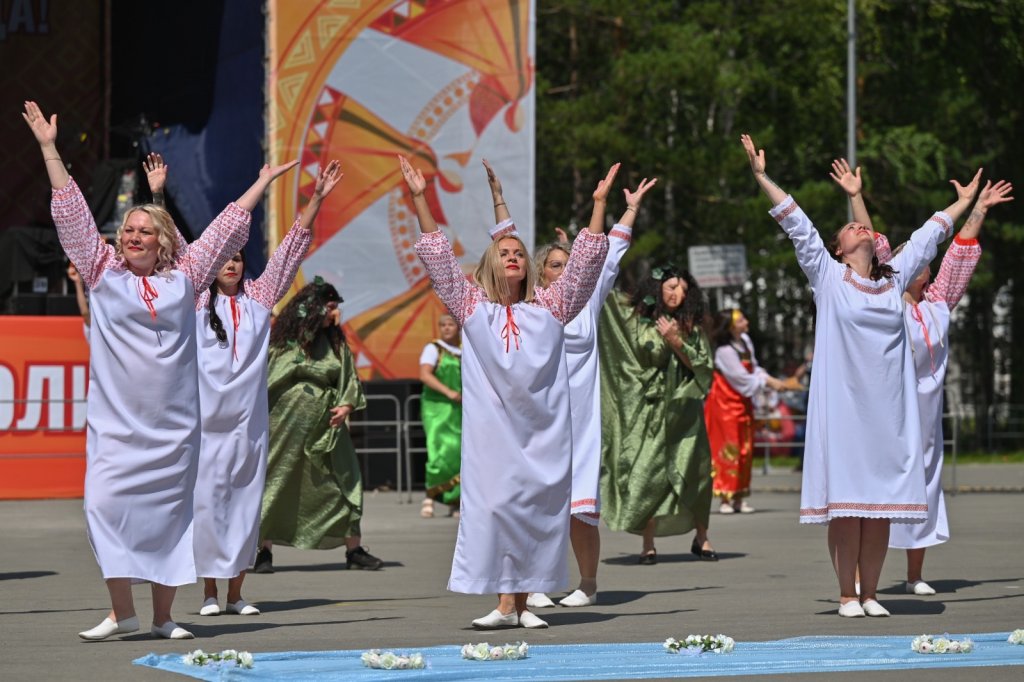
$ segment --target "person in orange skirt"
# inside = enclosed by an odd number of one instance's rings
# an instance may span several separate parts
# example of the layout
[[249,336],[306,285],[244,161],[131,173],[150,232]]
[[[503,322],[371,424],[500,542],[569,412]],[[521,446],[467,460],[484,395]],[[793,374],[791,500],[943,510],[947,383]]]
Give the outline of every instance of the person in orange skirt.
[[712,455],[714,495],[722,499],[719,511],[724,514],[755,512],[746,500],[750,493],[754,440],[754,414],[751,399],[760,390],[766,387],[777,391],[800,388],[797,381],[775,379],[757,364],[753,344],[748,334],[749,322],[739,309],[726,309],[717,313],[714,319],[712,344],[715,348],[714,361],[715,368],[711,390],[705,402],[705,419]]

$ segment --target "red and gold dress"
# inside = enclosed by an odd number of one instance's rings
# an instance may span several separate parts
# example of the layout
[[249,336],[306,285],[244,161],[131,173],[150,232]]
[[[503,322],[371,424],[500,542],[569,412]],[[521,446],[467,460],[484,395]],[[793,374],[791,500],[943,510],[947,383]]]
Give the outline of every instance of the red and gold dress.
[[705,402],[705,419],[712,455],[713,494],[726,501],[749,496],[750,490],[754,437],[754,419],[751,399],[765,384],[767,373],[757,365],[750,337],[743,333],[740,340],[718,347],[715,352],[715,369],[711,390]]

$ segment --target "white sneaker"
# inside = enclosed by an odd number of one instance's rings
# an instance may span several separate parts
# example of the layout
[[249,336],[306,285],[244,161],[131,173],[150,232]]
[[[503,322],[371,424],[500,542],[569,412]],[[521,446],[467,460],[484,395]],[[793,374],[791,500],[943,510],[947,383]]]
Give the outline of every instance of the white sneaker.
[[756,509],[748,504],[745,498],[741,503],[740,508],[737,510],[741,513],[745,514],[754,513]]
[[839,616],[848,618],[853,617],[865,617],[865,611],[861,604],[856,601],[851,601],[844,604],[841,604],[838,610]]
[[530,593],[527,598],[526,605],[531,608],[545,608],[554,607],[555,603],[544,593]]
[[237,602],[225,604],[227,613],[246,616],[253,615],[260,615],[261,611],[253,605],[249,604],[243,599],[239,599]]
[[873,617],[885,617],[890,616],[890,612],[886,609],[877,601],[873,599],[868,599],[863,602],[862,605],[863,612],[868,616]]
[[737,512],[732,505],[724,501],[720,506],[719,511],[720,514],[733,514]]
[[479,629],[493,629],[505,627],[514,627],[520,624],[519,616],[514,611],[506,615],[496,609],[485,616],[472,621],[472,625]]
[[913,582],[907,582],[905,586],[907,593],[924,596],[936,594],[936,591],[929,584],[922,580],[918,580]]
[[597,601],[597,593],[588,596],[584,591],[578,589],[573,592],[559,601],[560,605],[568,607],[582,607],[594,605]]
[[78,635],[81,639],[92,641],[99,641],[107,638],[115,634],[124,634],[137,631],[139,628],[139,622],[137,616],[133,616],[116,622],[107,617],[99,624],[90,630],[79,632]]
[[199,615],[204,616],[215,616],[220,614],[220,610],[217,599],[216,597],[212,597],[205,600],[199,611]]
[[150,633],[154,636],[169,639],[181,640],[182,639],[193,639],[194,635],[189,631],[182,628],[172,621],[168,621],[161,626],[152,625]]
[[533,629],[548,627],[548,623],[529,611],[524,610],[519,616],[519,623],[521,627]]

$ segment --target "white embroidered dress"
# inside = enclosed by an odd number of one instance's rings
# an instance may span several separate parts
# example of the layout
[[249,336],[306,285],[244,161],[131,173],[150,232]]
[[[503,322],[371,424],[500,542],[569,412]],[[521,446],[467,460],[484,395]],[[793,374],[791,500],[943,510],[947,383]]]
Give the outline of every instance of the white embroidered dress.
[[227,341],[221,344],[210,325],[209,288],[205,289],[197,300],[195,319],[198,354],[202,440],[194,502],[194,546],[197,575],[212,578],[233,578],[253,565],[257,548],[261,506],[266,473],[269,426],[267,366],[271,311],[289,288],[310,244],[311,233],[296,222],[273,254],[262,276],[245,281],[236,297],[218,295],[213,304],[227,334]]
[[90,381],[88,396],[87,464],[84,505],[89,539],[104,578],[129,578],[172,586],[196,582],[193,554],[193,494],[200,441],[198,378],[195,335],[195,294],[209,285],[219,268],[247,241],[250,213],[231,203],[192,245],[178,252],[173,270],[144,278],[134,275],[101,238],[78,186],[71,179],[66,187],[53,192],[51,209],[61,243],[91,292]]
[[448,590],[471,594],[542,592],[564,589],[568,583],[567,555],[572,451],[568,375],[565,357],[563,327],[583,309],[594,290],[608,247],[607,237],[584,231],[577,239],[564,274],[549,288],[536,290],[535,302],[505,306],[488,301],[482,288],[467,281],[444,233],[439,231],[421,234],[415,248],[429,273],[436,293],[463,327],[463,419],[460,524]]
[[810,386],[800,511],[800,523],[825,523],[837,517],[887,518],[897,523],[918,523],[928,518],[915,373],[903,319],[902,292],[919,270],[935,256],[938,243],[947,237],[953,225],[948,215],[939,211],[912,235],[903,251],[890,262],[897,273],[893,278],[876,281],[860,277],[850,268],[832,258],[814,226],[790,196],[770,211],[794,243],[797,259],[812,287],[816,306],[815,363]]
[[[948,336],[951,312],[962,298],[981,255],[981,248],[976,239],[964,240],[957,236],[943,258],[937,277],[924,291],[922,300],[917,304],[907,304],[905,308],[905,322],[912,346],[917,385],[925,474],[925,484],[929,515],[923,524],[892,526],[888,546],[899,549],[920,549],[946,542],[950,536],[942,485],[944,439],[942,425],[944,379],[948,363]],[[880,234],[876,239],[876,252],[884,263],[889,242]]]

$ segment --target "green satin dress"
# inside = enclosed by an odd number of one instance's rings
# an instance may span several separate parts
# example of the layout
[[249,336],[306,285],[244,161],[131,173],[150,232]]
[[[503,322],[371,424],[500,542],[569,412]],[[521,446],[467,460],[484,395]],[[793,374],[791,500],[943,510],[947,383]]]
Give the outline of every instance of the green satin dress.
[[712,384],[713,360],[706,336],[696,328],[682,345],[694,369],[688,368],[663,340],[653,322],[634,315],[627,296],[614,291],[603,307],[599,323],[598,342],[600,353],[602,428],[602,459],[601,478],[602,516],[609,528],[641,534],[650,518],[656,518],[655,536],[679,535],[692,531],[697,523],[708,527],[712,494],[711,454],[704,421],[703,400]]
[[[424,386],[421,397],[421,419],[425,433],[427,447],[426,480],[427,496],[439,502],[450,505],[458,505],[460,497],[460,480],[462,417],[462,405],[454,402],[430,387]],[[462,392],[461,359],[439,344],[435,344],[439,353],[439,359],[433,374],[442,384],[455,391]]]
[[360,468],[347,427],[333,428],[329,425],[331,407],[348,404],[359,410],[365,408],[366,402],[350,350],[342,343],[340,358],[336,356],[324,334],[318,334],[309,357],[296,348],[271,348],[269,352],[268,381],[270,418],[268,465],[262,508],[260,538],[304,549],[329,549],[344,545],[346,537],[361,535],[362,487]]

